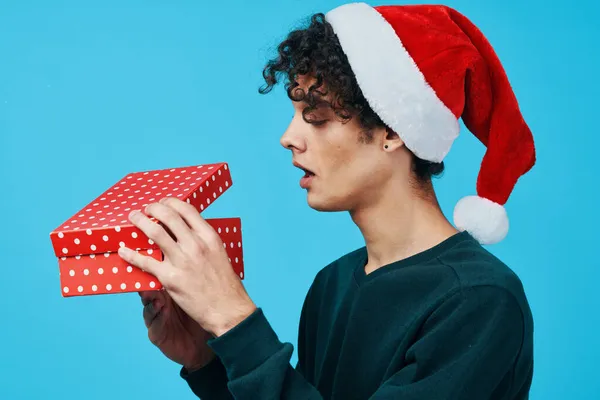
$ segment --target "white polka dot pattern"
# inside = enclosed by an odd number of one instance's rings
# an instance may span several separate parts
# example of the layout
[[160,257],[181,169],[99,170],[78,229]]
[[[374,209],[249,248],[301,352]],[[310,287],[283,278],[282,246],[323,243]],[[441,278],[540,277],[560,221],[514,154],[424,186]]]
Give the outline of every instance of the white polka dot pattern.
[[[226,188],[231,185],[231,176],[226,163],[217,163],[195,166],[133,173],[127,175],[54,230],[50,235],[56,257],[83,255],[90,253],[115,252],[122,241],[124,246],[135,249],[158,248],[156,244],[149,242],[148,238],[136,227],[129,222],[128,215],[132,210],[143,210],[150,202],[156,202],[165,197],[176,197],[191,204],[201,212],[221,194],[219,187]],[[203,186],[211,189],[201,191]]]
[[243,279],[244,264],[243,263],[243,245],[241,231],[241,218],[215,218],[213,219],[206,219],[206,222],[210,224],[220,237],[230,260],[231,265],[233,269],[240,278]]
[[[201,213],[232,185],[232,180],[226,163],[133,173],[126,176],[65,222],[50,234],[53,247],[58,260],[62,295],[66,297],[86,295],[131,292],[146,290],[160,290],[162,286],[155,277],[125,263],[116,252],[119,247],[126,246],[158,260],[162,260],[162,253],[157,245],[128,221],[128,214],[133,210],[142,210],[148,204],[166,197],[174,196],[192,205]],[[206,219],[217,232],[218,231],[235,273],[243,280],[244,273],[241,231],[241,220],[237,218]]]
[[[79,258],[73,257],[60,257],[59,262],[60,276],[62,291],[64,297],[84,295],[132,292],[144,290],[156,290],[163,288],[155,277],[137,268],[127,264],[117,253],[110,253],[101,257],[94,257],[84,256]],[[240,278],[244,280],[244,270],[241,232],[241,218],[220,218],[206,220],[219,235],[223,243],[227,245],[226,251],[230,260],[232,268]],[[139,253],[152,257],[158,260],[162,260],[162,251],[156,249],[139,250]]]
[[[64,260],[59,258],[60,283],[64,297],[98,294],[119,293],[143,290],[156,290],[162,287],[153,276],[136,267],[131,268],[117,253],[112,253],[107,257],[99,257],[91,258],[86,256],[78,260],[74,257],[68,257]],[[162,253],[156,249],[150,256],[162,260]],[[147,255],[147,251],[140,250],[141,254]],[[150,284],[152,281],[156,283],[153,289]]]

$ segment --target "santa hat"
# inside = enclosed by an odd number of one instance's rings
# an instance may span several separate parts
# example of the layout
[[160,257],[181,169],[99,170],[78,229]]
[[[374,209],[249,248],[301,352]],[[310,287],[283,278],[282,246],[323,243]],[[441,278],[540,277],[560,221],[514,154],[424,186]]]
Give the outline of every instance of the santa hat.
[[442,5],[370,6],[364,3],[352,3],[337,7],[326,14],[326,19],[332,26],[347,57],[365,98],[384,123],[396,132],[414,154],[425,160],[440,162],[445,158],[459,131],[458,119],[462,118],[465,125],[486,147],[476,185],[477,194],[460,199],[454,210],[454,223],[459,230],[466,230],[481,243],[490,244],[500,242],[508,232],[508,220],[504,206],[518,179],[532,168],[535,161],[535,151],[532,135],[521,114],[516,99],[504,70],[491,45],[476,26],[454,9]]

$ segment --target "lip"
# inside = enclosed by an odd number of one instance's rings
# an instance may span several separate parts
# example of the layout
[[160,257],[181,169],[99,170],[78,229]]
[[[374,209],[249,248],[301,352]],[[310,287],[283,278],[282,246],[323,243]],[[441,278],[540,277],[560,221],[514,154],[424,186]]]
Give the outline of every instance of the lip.
[[305,189],[307,189],[315,176],[315,173],[311,170],[305,167],[301,164],[295,161],[294,160],[293,165],[296,167],[304,171],[305,172],[310,172],[310,175],[306,176],[305,174],[300,180],[300,186]]
[[311,183],[314,176],[303,176],[300,180],[300,184],[301,188],[306,189],[308,189],[309,188]]
[[314,171],[313,171],[301,164],[295,161],[293,161],[293,165],[298,168],[306,172],[310,172],[312,175],[316,175]]
[[308,170],[308,168],[307,168],[301,164],[295,161],[293,161],[293,165],[298,168],[304,170]]

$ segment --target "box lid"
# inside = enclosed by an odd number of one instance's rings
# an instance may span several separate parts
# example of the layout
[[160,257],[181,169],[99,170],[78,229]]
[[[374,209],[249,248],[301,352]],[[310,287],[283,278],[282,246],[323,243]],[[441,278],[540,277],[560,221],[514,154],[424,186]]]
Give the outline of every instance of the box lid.
[[62,257],[115,252],[123,246],[135,249],[158,249],[157,245],[138,228],[129,222],[128,215],[132,210],[141,210],[151,203],[166,197],[174,196],[193,205],[200,213],[232,186],[231,174],[226,162],[193,166],[137,172],[128,174],[64,222],[50,233],[51,240],[56,257]]

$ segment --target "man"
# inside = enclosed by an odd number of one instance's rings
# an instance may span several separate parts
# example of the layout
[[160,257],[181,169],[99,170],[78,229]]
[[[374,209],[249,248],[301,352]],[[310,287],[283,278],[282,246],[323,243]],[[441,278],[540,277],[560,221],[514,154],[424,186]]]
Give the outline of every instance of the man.
[[[508,267],[481,246],[502,240],[509,228],[503,205],[517,180],[532,167],[535,157],[533,142],[500,63],[482,34],[461,14],[444,6],[400,6],[374,7],[357,3],[339,7],[324,15],[316,15],[308,28],[292,32],[280,47],[278,57],[265,67],[266,93],[282,74],[288,81],[288,91],[296,112],[280,143],[292,152],[292,163],[306,172],[301,181],[310,206],[320,211],[348,211],[364,237],[365,245],[320,270],[308,291],[300,318],[297,365],[291,366],[292,344],[280,342],[263,312],[252,301],[232,269],[218,236],[190,205],[173,198],[148,206],[144,213],[163,222],[174,237],[139,212],[129,218],[162,248],[166,258],[160,262],[124,248],[119,252],[125,260],[157,276],[166,291],[141,293],[150,340],[182,367],[181,375],[201,399],[479,399],[527,399],[533,372],[533,320],[520,280]],[[454,227],[440,211],[430,178],[443,170],[443,160],[458,132],[458,117],[487,147],[477,185],[478,195],[463,198],[455,208]]]

